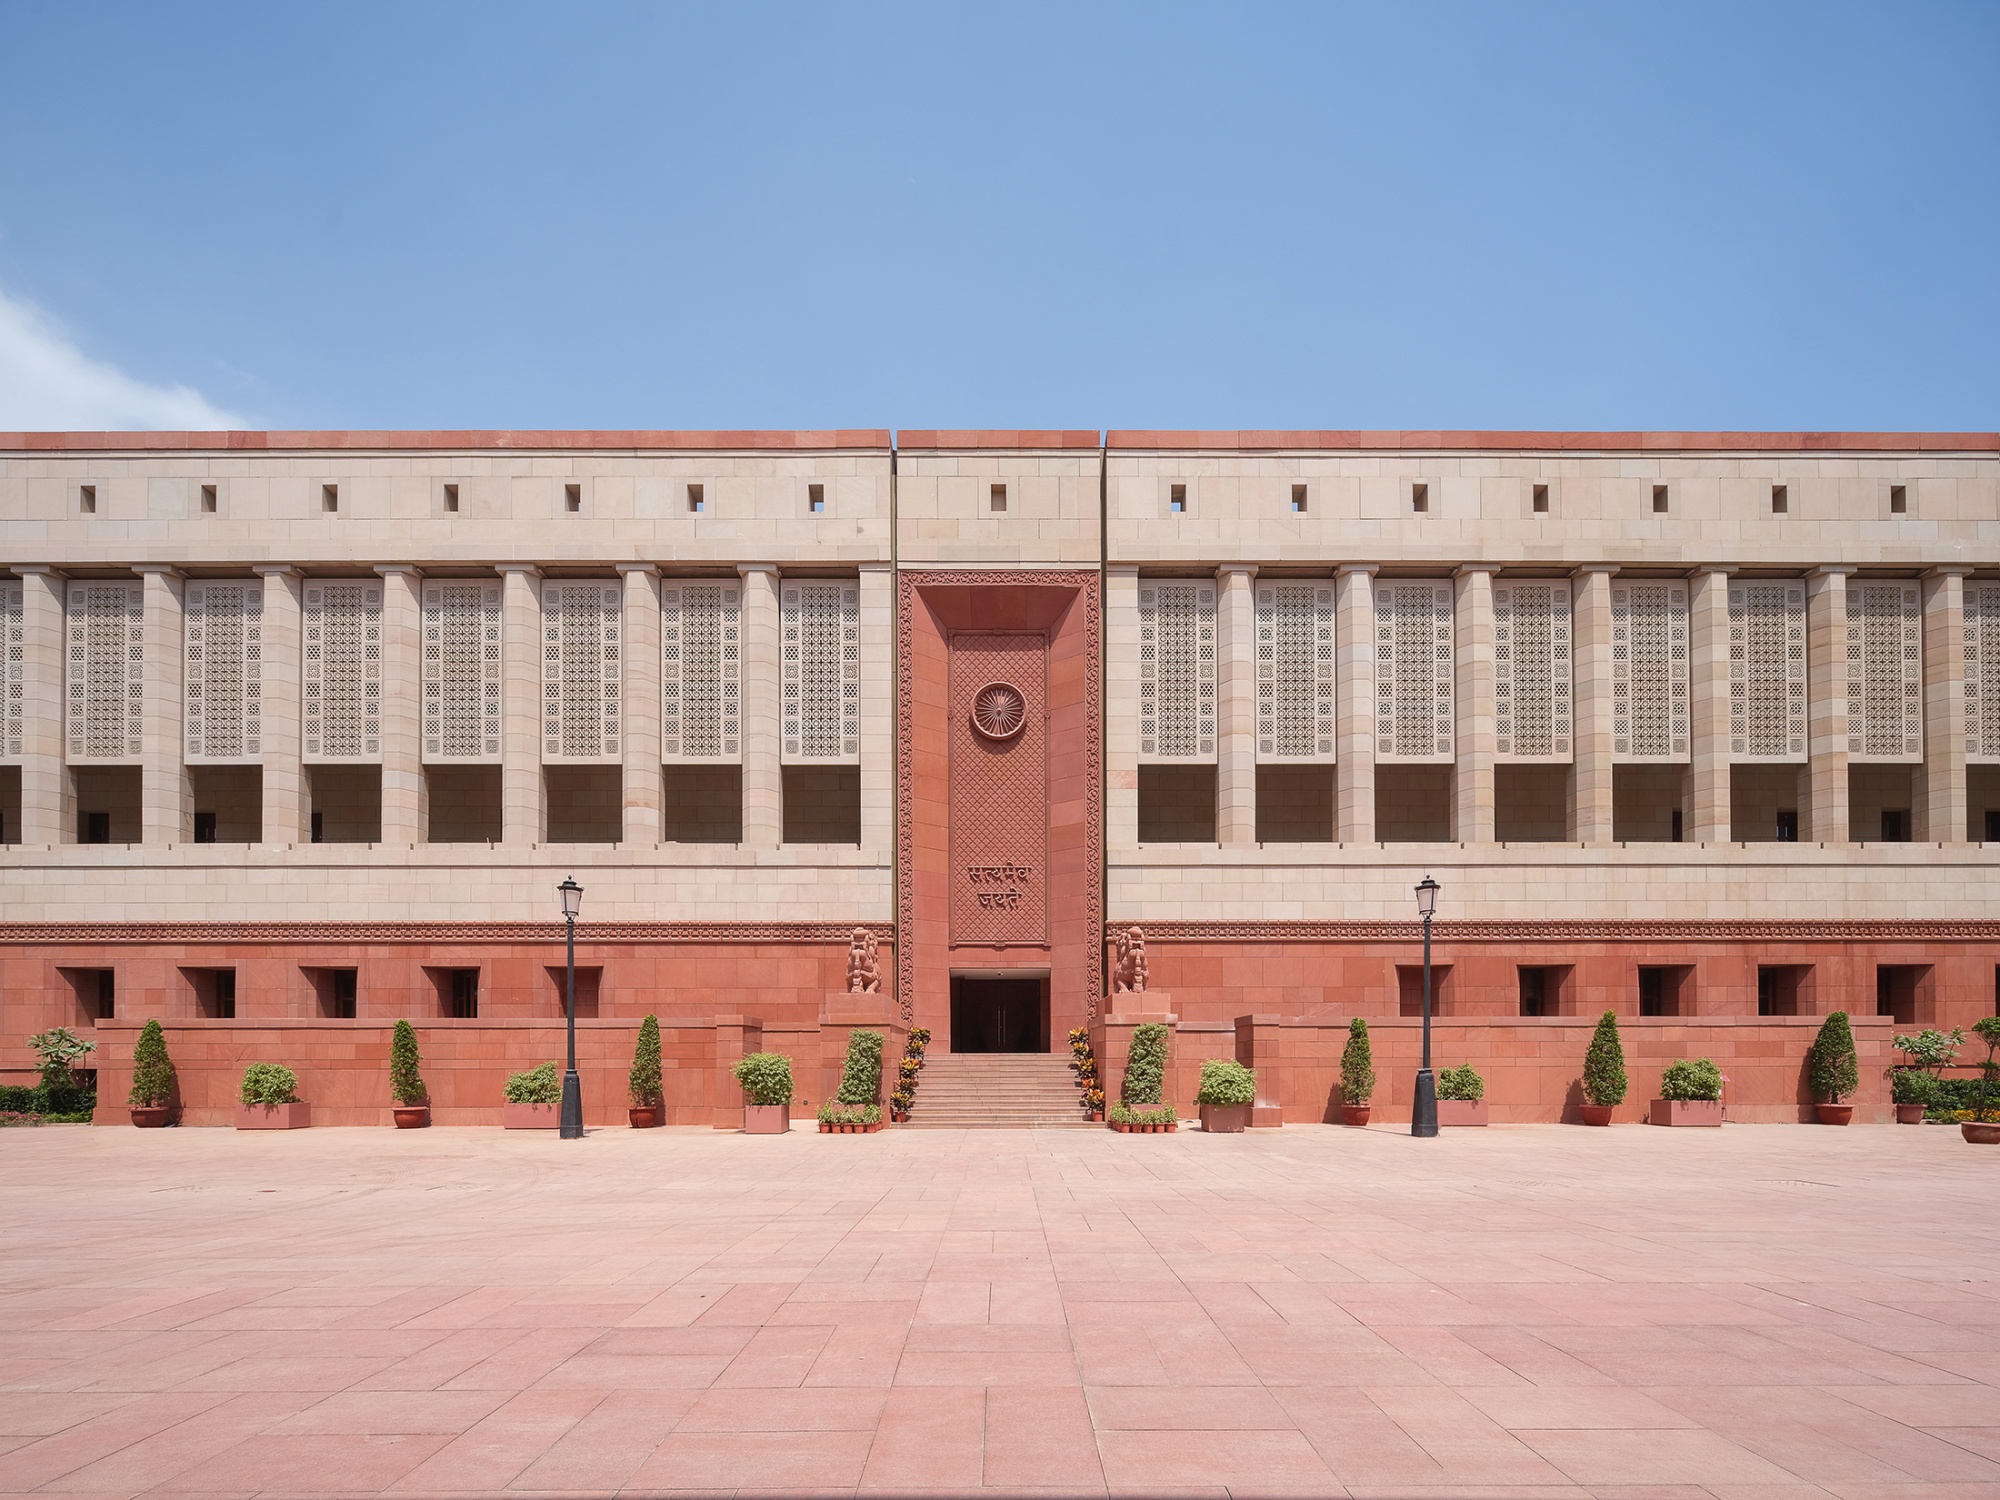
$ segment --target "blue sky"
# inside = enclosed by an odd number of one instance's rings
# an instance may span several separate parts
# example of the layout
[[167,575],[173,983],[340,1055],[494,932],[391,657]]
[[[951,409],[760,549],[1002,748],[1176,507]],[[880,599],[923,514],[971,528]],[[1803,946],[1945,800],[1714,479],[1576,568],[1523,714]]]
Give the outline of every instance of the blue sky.
[[2000,425],[2000,5],[1982,4],[1181,6],[116,5],[0,0],[0,427],[228,423],[281,427],[1125,426],[1989,429]]

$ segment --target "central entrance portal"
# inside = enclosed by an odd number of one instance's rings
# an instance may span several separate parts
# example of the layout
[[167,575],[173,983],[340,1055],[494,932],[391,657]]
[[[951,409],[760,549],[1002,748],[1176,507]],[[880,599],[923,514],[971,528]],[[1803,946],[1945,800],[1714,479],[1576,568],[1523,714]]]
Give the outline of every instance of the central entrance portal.
[[1047,1053],[1049,1049],[1048,986],[1047,977],[1002,978],[955,975],[951,977],[951,1023],[950,1050],[954,1053]]

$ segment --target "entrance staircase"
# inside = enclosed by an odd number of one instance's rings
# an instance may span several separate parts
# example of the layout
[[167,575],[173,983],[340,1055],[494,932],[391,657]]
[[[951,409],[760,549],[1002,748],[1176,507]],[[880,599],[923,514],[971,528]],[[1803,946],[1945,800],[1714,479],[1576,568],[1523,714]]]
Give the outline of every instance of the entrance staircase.
[[1066,1055],[1028,1054],[933,1053],[925,1061],[908,1123],[909,1128],[1093,1128],[1082,1110],[1080,1093]]

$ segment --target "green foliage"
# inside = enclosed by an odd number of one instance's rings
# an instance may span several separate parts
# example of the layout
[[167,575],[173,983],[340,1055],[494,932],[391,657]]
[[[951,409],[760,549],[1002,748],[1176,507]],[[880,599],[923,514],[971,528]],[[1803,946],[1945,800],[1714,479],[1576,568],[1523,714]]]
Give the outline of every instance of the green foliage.
[[1369,1104],[1376,1082],[1376,1075],[1372,1065],[1372,1049],[1366,1021],[1362,1018],[1356,1017],[1350,1020],[1349,1035],[1341,1056],[1341,1098],[1345,1105],[1362,1106]]
[[559,1104],[561,1099],[561,1079],[556,1062],[552,1060],[532,1069],[511,1075],[505,1081],[505,1098],[507,1102],[549,1105]]
[[67,1070],[76,1062],[96,1050],[97,1042],[79,1037],[65,1027],[59,1026],[29,1037],[28,1045],[42,1060],[44,1077],[51,1066]]
[[1942,1087],[1943,1081],[1935,1074],[1920,1068],[1896,1068],[1891,1073],[1892,1102],[1898,1104],[1931,1106],[1939,1101],[1944,1091]]
[[917,1054],[924,1052],[931,1038],[931,1030],[926,1027],[911,1027],[906,1036],[906,1053]]
[[95,1106],[95,1092],[72,1072],[72,1065],[96,1050],[97,1043],[79,1037],[65,1027],[58,1027],[29,1037],[28,1045],[41,1059],[40,1080],[33,1112],[47,1117],[86,1114]]
[[632,1105],[642,1107],[656,1106],[663,1103],[661,1039],[656,1015],[649,1014],[643,1019],[636,1042],[634,1058],[628,1077],[628,1091]]
[[1624,1101],[1629,1086],[1621,1040],[1614,1011],[1607,1010],[1600,1018],[1586,1053],[1582,1084],[1587,1101],[1596,1106],[1616,1106]]
[[1445,1068],[1436,1077],[1436,1098],[1443,1100],[1475,1102],[1483,1098],[1485,1085],[1482,1077],[1470,1063],[1454,1068]]
[[175,1071],[166,1047],[163,1030],[157,1018],[147,1021],[134,1048],[134,1075],[128,1099],[130,1105],[138,1107],[160,1107],[170,1104],[175,1085]]
[[1897,1035],[1892,1037],[1892,1045],[1911,1059],[1912,1064],[1936,1074],[1954,1061],[1957,1049],[1964,1041],[1964,1027],[1954,1027],[1949,1033],[1929,1027],[1913,1036]]
[[841,1080],[836,1093],[837,1102],[854,1105],[873,1104],[878,1096],[885,1038],[881,1032],[867,1029],[858,1029],[850,1033]]
[[239,1096],[241,1103],[247,1106],[281,1106],[298,1102],[296,1074],[289,1068],[278,1064],[260,1063],[246,1066],[240,1086]]
[[1809,1085],[1816,1098],[1838,1104],[1844,1095],[1852,1095],[1859,1087],[1858,1063],[1848,1015],[1843,1011],[1834,1011],[1825,1018],[1808,1056]]
[[875,1104],[849,1103],[830,1101],[822,1104],[817,1113],[819,1123],[855,1125],[878,1124],[883,1116],[880,1106]]
[[0,1086],[0,1112],[32,1114],[41,1114],[42,1097],[39,1088],[34,1086]]
[[1723,1078],[1717,1065],[1711,1060],[1703,1058],[1681,1060],[1671,1064],[1663,1071],[1660,1097],[1667,1100],[1688,1101],[1715,1101],[1721,1098]]
[[408,1020],[398,1020],[393,1031],[390,1057],[391,1089],[393,1102],[406,1106],[422,1104],[427,1101],[427,1090],[420,1073],[420,1054],[416,1032]]
[[793,1094],[793,1081],[789,1059],[783,1054],[768,1052],[748,1054],[735,1065],[735,1077],[754,1105],[790,1105]]
[[1975,1118],[1985,1120],[1988,1094],[1996,1085],[2000,1085],[2000,1064],[1996,1064],[1995,1055],[2000,1049],[2000,1016],[1985,1017],[1974,1023],[1973,1030],[1988,1047],[1988,1055],[1982,1064],[1975,1109]]
[[1255,1076],[1251,1069],[1233,1060],[1211,1059],[1203,1063],[1196,1099],[1196,1104],[1212,1106],[1237,1106],[1253,1104],[1255,1097]]
[[1108,1112],[1108,1119],[1112,1124],[1145,1125],[1174,1123],[1177,1117],[1171,1104],[1145,1109],[1134,1109],[1125,1104],[1113,1103]]
[[1134,1028],[1123,1081],[1122,1098],[1127,1105],[1160,1104],[1169,1047],[1168,1027],[1160,1023],[1143,1023]]

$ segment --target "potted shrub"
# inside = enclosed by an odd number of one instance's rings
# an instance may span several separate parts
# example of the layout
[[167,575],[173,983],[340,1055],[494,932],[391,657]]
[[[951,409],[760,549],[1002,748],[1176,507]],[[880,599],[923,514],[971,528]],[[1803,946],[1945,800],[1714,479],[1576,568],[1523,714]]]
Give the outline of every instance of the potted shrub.
[[1365,1019],[1356,1017],[1350,1020],[1349,1035],[1341,1057],[1341,1105],[1343,1124],[1365,1128],[1370,1118],[1370,1103],[1377,1078],[1372,1066],[1372,1047]]
[[415,1029],[407,1019],[396,1021],[392,1036],[390,1066],[394,1124],[397,1129],[424,1128],[431,1122],[427,1089],[420,1075],[420,1054]]
[[1204,1061],[1196,1097],[1203,1132],[1240,1133],[1246,1129],[1255,1095],[1255,1077],[1251,1069],[1233,1060],[1213,1059]]
[[1891,1089],[1896,1121],[1900,1124],[1922,1124],[1928,1110],[1939,1102],[1942,1094],[1938,1078],[1922,1068],[1898,1067],[1891,1070]]
[[1825,1018],[1808,1056],[1808,1081],[1816,1100],[1816,1112],[1820,1123],[1845,1126],[1851,1122],[1854,1105],[1842,1104],[1841,1097],[1857,1091],[1859,1083],[1858,1063],[1848,1015],[1843,1011],[1834,1011]]
[[823,1104],[818,1117],[823,1133],[872,1133],[880,1128],[881,1112],[878,1103],[884,1039],[882,1032],[858,1028],[850,1033],[841,1080],[834,1099]]
[[[1149,1132],[1153,1126],[1171,1124],[1171,1110],[1167,1110],[1167,1119],[1159,1120],[1147,1107],[1161,1105],[1169,1045],[1169,1032],[1162,1023],[1142,1023],[1134,1028],[1122,1083],[1121,1102],[1128,1114],[1127,1127],[1139,1124],[1138,1116],[1131,1114],[1135,1109],[1144,1114],[1144,1126]],[[1119,1117],[1113,1113],[1114,1126]]]
[[850,1104],[837,1101],[828,1101],[821,1106],[817,1115],[820,1133],[875,1133],[881,1129],[882,1111],[878,1104]]
[[1097,1064],[1086,1028],[1074,1028],[1068,1034],[1080,1103],[1093,1122],[1103,1122],[1105,1107],[1105,1094],[1097,1074]]
[[1650,1118],[1654,1125],[1682,1126],[1720,1126],[1723,1122],[1722,1090],[1724,1079],[1716,1063],[1704,1057],[1673,1062],[1663,1072],[1660,1097],[1652,1100]]
[[1169,1105],[1135,1108],[1118,1102],[1110,1107],[1109,1116],[1110,1128],[1119,1133],[1171,1133],[1177,1129],[1175,1110]]
[[1987,1144],[2000,1144],[2000,1107],[1989,1107],[1989,1092],[2000,1083],[2000,1063],[1996,1063],[1996,1050],[2000,1050],[2000,1017],[1985,1017],[1974,1024],[1973,1031],[1988,1047],[1988,1057],[1982,1062],[1980,1085],[1973,1110],[1959,1112],[1962,1136],[1968,1143]]
[[1629,1088],[1615,1011],[1607,1010],[1600,1018],[1586,1053],[1582,1083],[1585,1101],[1580,1107],[1583,1123],[1589,1126],[1609,1126],[1615,1107],[1623,1102]]
[[1487,1126],[1488,1110],[1483,1098],[1485,1085],[1482,1077],[1472,1065],[1468,1063],[1441,1071],[1436,1078],[1438,1120],[1439,1126]]
[[628,1076],[628,1118],[632,1128],[652,1128],[662,1124],[664,1109],[660,1032],[656,1016],[648,1013],[639,1030],[634,1057]]
[[1891,1069],[1891,1090],[1898,1123],[1922,1124],[1928,1110],[1943,1103],[1945,1096],[1943,1070],[1954,1062],[1956,1053],[1964,1040],[1964,1028],[1954,1027],[1949,1033],[1929,1027],[1914,1035],[1894,1035],[1891,1044],[1911,1061]]
[[746,1055],[735,1065],[734,1075],[746,1094],[745,1134],[788,1133],[793,1084],[789,1060],[782,1053],[760,1052]]
[[134,1075],[128,1098],[133,1126],[144,1128],[158,1128],[168,1125],[176,1081],[175,1071],[167,1051],[162,1027],[156,1018],[146,1022],[134,1049]]
[[310,1105],[297,1097],[297,1078],[293,1070],[278,1064],[259,1063],[246,1066],[240,1086],[235,1122],[236,1129],[294,1129],[310,1126]]
[[552,1060],[534,1068],[508,1076],[504,1085],[503,1127],[509,1129],[559,1129],[560,1123],[561,1079],[557,1063]]

